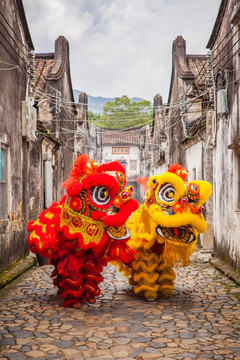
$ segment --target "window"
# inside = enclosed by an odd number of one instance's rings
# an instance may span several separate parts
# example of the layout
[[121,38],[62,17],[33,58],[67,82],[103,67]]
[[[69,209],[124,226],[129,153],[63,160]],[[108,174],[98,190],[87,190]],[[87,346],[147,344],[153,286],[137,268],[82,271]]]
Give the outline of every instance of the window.
[[0,143],[0,200],[1,198],[0,205],[0,219],[2,219],[7,218],[8,212],[8,182],[7,184],[8,176],[8,149],[5,145]]
[[130,160],[130,170],[133,171],[137,171],[137,160]]

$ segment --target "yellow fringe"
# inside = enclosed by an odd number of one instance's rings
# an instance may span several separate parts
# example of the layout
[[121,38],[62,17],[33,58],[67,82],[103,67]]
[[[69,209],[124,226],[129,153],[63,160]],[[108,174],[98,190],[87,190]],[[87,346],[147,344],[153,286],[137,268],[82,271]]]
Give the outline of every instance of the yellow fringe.
[[129,277],[131,273],[131,269],[127,266],[120,262],[116,261],[111,261],[110,263],[113,265],[118,267],[118,271],[122,273],[124,276],[128,278]]
[[134,270],[138,271],[139,269],[146,272],[152,272],[156,270],[158,265],[159,264],[155,263],[150,266],[146,265],[143,261],[139,261],[137,262],[133,261],[132,266]]
[[164,262],[166,266],[173,267],[181,267],[181,266],[185,267],[189,265],[190,263],[190,259],[189,257],[194,250],[196,241],[192,244],[187,244],[167,241],[165,242],[163,258],[164,256]]
[[152,299],[156,300],[158,296],[158,292],[154,289],[155,290],[149,290],[145,291],[144,295],[145,299]]
[[164,297],[170,297],[172,295],[174,288],[174,283],[173,285],[165,284],[163,285],[159,288],[159,293]]
[[156,293],[156,297],[157,297],[157,293],[159,288],[159,285],[156,285],[152,287],[148,285],[143,284],[139,286],[135,286],[134,289],[134,293],[137,294],[141,293],[142,292],[146,291],[146,293],[143,295],[147,294],[148,291],[154,292]]
[[164,297],[168,297],[172,295],[174,288],[174,281],[176,277],[176,275],[174,271],[171,267],[166,266],[166,265],[164,262],[160,264],[161,266],[162,271],[159,272],[159,277],[157,282],[159,285],[159,294]]
[[148,249],[152,247],[155,241],[156,237],[156,231],[155,231],[157,224],[153,222],[150,215],[146,204],[140,206],[138,210],[131,216],[130,220],[128,220],[126,224],[131,232],[131,237],[128,243],[131,248],[137,249],[141,247]]
[[155,275],[151,274],[147,274],[147,273],[142,272],[140,273],[135,273],[133,277],[133,278],[135,282],[139,282],[139,281],[143,280],[148,284],[152,284],[157,281],[158,277],[159,277],[158,273],[155,273]]
[[[140,206],[138,210],[133,214],[127,224],[128,227],[131,232],[131,237],[128,243],[129,246],[137,251],[132,263],[131,276],[128,282],[134,286],[134,290],[135,294],[142,293],[147,298],[157,299],[158,294],[167,297],[171,295],[174,289],[174,281],[176,277],[173,267],[188,266],[190,263],[190,257],[195,249],[196,240],[190,244],[185,244],[180,242],[168,240],[156,234],[156,229],[158,225],[165,227],[178,227],[189,224],[196,229],[195,236],[199,232],[205,232],[207,224],[202,214],[196,215],[187,210],[182,213],[178,213],[170,216],[162,211],[160,204],[168,205],[170,204],[157,197],[162,184],[167,183],[173,184],[176,191],[171,206],[177,202],[186,192],[186,186],[181,178],[174,174],[168,172],[160,175],[155,175],[148,180],[148,188],[154,189],[157,201],[148,207],[146,203]],[[211,194],[211,185],[205,181],[194,182],[201,187],[200,197],[198,204],[204,203]],[[163,254],[156,255],[150,251],[155,242],[164,245],[164,249]]]
[[140,249],[138,249],[138,251],[135,255],[135,260],[137,261],[141,259],[142,260],[148,262],[158,262],[158,256],[156,254],[152,253],[148,253],[144,252]]
[[175,272],[173,276],[173,274],[168,274],[164,273],[166,274],[161,274],[161,275],[158,279],[158,283],[160,283],[164,281],[167,281],[165,282],[169,281],[173,282],[174,281],[176,277]]

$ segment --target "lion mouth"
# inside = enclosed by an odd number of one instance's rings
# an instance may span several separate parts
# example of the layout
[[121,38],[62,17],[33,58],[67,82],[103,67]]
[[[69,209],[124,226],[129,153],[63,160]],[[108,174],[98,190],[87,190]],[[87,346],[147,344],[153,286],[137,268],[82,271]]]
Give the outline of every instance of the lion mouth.
[[131,234],[128,228],[124,225],[123,225],[119,227],[113,227],[113,226],[106,228],[106,230],[110,238],[116,240],[125,240],[130,238]]
[[169,240],[176,241],[189,244],[189,243],[193,242],[196,238],[195,233],[194,235],[193,229],[190,225],[178,227],[161,227],[159,224],[156,229],[157,234],[160,236]]

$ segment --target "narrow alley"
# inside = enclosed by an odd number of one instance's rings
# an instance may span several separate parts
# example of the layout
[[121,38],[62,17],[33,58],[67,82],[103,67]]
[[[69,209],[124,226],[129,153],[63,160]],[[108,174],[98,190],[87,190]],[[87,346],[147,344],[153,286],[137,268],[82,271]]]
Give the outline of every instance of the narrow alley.
[[1,355],[0,360],[55,359],[72,359],[76,360],[87,359],[104,359],[108,360],[119,359],[125,360],[136,359],[140,360],[155,359],[191,359],[240,360],[240,345],[239,341],[240,333],[240,288],[211,265],[207,260],[203,261],[197,251],[192,258],[192,263],[188,268],[178,269],[174,292],[172,297],[152,302],[148,302],[135,296],[128,282],[113,266],[107,267],[104,273],[104,281],[101,285],[102,291],[95,304],[84,304],[81,309],[64,308],[50,277],[51,270],[50,266],[34,267],[4,289],[0,296],[0,311]]
[[73,0],[36,1],[26,0],[0,0],[0,360],[207,360],[240,360],[240,0],[183,1]]

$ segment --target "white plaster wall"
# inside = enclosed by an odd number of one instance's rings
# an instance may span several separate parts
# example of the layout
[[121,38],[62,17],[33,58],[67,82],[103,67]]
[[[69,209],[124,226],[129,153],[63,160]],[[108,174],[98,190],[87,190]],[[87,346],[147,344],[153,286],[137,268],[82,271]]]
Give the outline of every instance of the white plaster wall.
[[188,173],[188,175],[186,179],[187,181],[198,180],[202,180],[202,141],[197,142],[197,143],[186,149],[186,161]]
[[[186,167],[188,171],[188,175],[185,181],[203,180],[203,160],[204,162],[203,155],[204,157],[203,150],[203,143],[204,142],[200,141],[186,149],[186,162],[187,166]],[[205,205],[206,209],[205,218],[208,225],[207,229],[204,234],[199,234],[198,242],[201,247],[205,249],[212,250],[213,248],[213,235],[212,212],[212,207],[208,206],[211,200],[210,200]],[[209,213],[209,209],[210,211],[212,213]]]
[[[102,149],[102,159],[103,163],[118,160],[118,161],[125,160],[126,162],[126,171],[128,179],[133,178],[140,176],[140,152],[138,146],[129,146],[130,149],[129,154],[112,154],[112,148],[115,147],[128,147],[128,145],[104,145]],[[136,171],[130,170],[130,160],[137,160],[137,169]]]
[[237,113],[238,101],[236,96],[232,110],[232,116],[227,119],[224,117],[219,118],[217,124],[217,128],[216,145],[214,149],[214,206],[214,226],[215,248],[217,255],[230,262],[239,269],[240,267],[240,210],[237,206],[237,190],[239,177],[237,163],[237,153],[230,149],[228,149],[228,145],[232,143],[237,131],[238,111]]
[[154,167],[154,175],[158,175],[163,173],[167,171],[168,168],[166,163],[162,164],[164,165]]

